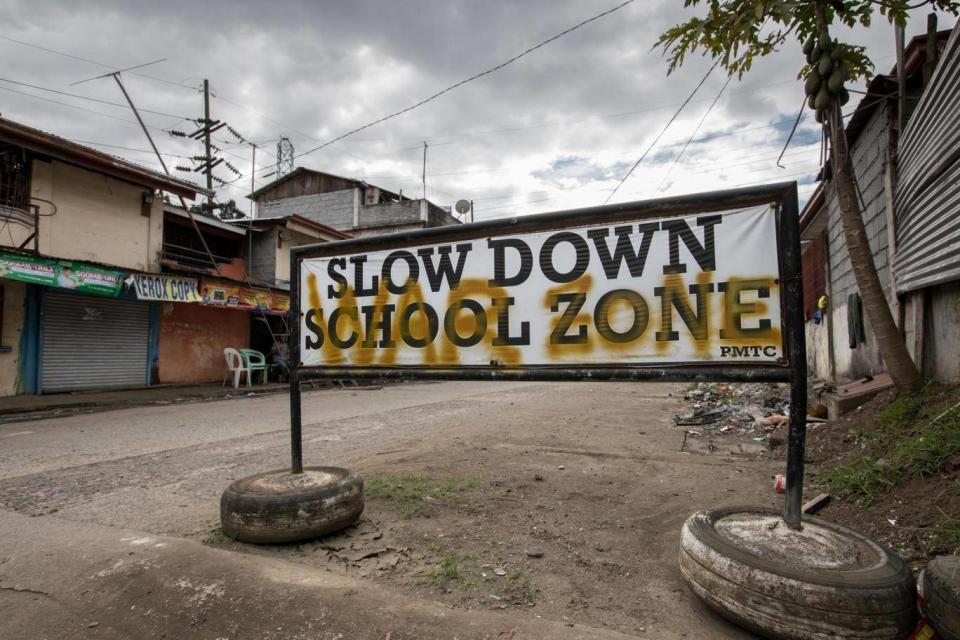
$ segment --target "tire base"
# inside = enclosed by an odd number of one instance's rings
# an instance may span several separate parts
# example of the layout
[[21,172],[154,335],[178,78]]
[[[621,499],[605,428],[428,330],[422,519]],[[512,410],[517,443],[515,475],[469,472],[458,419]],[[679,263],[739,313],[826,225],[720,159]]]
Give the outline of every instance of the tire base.
[[335,467],[309,467],[301,474],[293,474],[287,470],[272,471],[243,478],[231,484],[221,496],[220,507],[221,526],[224,534],[239,541],[258,544],[292,543],[320,537],[340,530],[355,523],[363,511],[364,504],[362,479],[346,469]]

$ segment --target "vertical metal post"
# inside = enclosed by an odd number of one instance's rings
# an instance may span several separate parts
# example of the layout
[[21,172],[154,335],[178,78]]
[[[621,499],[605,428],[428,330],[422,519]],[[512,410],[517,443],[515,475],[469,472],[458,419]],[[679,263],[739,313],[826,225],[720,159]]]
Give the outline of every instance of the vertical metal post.
[[807,402],[807,374],[802,291],[802,267],[797,189],[794,183],[785,191],[780,210],[780,225],[784,280],[781,287],[781,293],[784,297],[784,326],[787,332],[788,353],[791,370],[791,383],[785,506],[783,519],[790,528],[801,529]]
[[895,25],[895,32],[896,72],[897,79],[898,97],[897,131],[901,136],[905,127],[907,106],[905,67],[905,35],[903,26]]
[[422,175],[422,198],[426,200],[426,172],[427,154],[428,144],[425,140],[423,143],[423,152]]
[[300,371],[299,332],[301,311],[300,306],[300,272],[298,259],[295,253],[291,251],[290,260],[290,321],[288,325],[288,355],[290,363],[290,379],[289,383],[291,440],[291,471],[295,474],[303,473],[302,434]]

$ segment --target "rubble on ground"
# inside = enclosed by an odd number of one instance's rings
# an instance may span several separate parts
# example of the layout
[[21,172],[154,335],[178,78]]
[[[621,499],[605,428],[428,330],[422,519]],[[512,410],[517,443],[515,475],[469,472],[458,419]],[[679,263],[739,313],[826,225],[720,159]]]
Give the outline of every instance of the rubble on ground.
[[690,412],[673,415],[673,421],[677,426],[685,429],[688,437],[713,437],[736,436],[744,437],[773,446],[782,445],[789,416],[789,385],[774,383],[696,383],[685,392],[684,399],[689,402]]

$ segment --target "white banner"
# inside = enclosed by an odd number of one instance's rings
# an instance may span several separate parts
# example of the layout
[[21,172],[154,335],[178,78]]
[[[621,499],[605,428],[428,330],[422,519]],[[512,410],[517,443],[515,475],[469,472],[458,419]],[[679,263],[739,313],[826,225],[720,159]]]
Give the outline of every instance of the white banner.
[[649,364],[775,362],[783,356],[775,211],[766,206],[741,211],[494,236],[454,242],[302,260],[300,276],[301,308],[300,349],[303,366],[435,366],[608,365],[635,366]]

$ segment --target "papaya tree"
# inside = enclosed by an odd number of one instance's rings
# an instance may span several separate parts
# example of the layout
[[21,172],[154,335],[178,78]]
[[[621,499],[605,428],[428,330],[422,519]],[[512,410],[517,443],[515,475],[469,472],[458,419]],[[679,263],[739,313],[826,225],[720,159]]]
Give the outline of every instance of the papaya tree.
[[874,68],[863,47],[838,41],[830,32],[833,25],[868,27],[875,14],[899,26],[905,26],[909,9],[928,4],[933,8],[956,14],[960,3],[954,0],[930,0],[912,4],[906,0],[684,0],[684,7],[706,6],[706,16],[692,18],[669,29],[661,35],[655,46],[661,46],[668,60],[668,74],[682,66],[688,54],[700,51],[716,59],[728,74],[742,77],[758,58],[771,54],[793,38],[801,43],[806,60],[797,64],[800,76],[804,76],[808,105],[827,132],[832,168],[832,185],[836,192],[845,241],[865,311],[885,364],[898,390],[916,389],[921,382],[921,374],[911,358],[889,307],[873,259],[859,203],[856,181],[840,109],[849,99],[847,84],[860,78],[869,78]]

